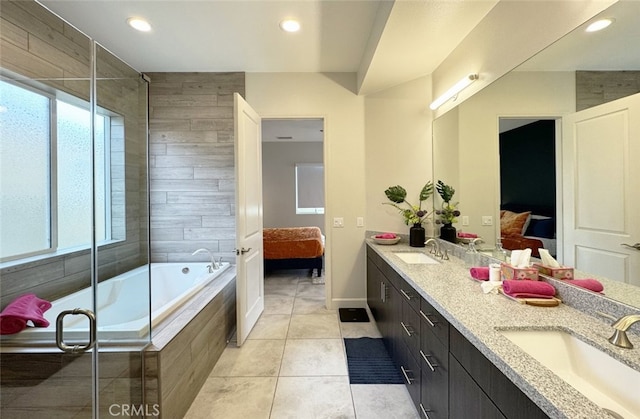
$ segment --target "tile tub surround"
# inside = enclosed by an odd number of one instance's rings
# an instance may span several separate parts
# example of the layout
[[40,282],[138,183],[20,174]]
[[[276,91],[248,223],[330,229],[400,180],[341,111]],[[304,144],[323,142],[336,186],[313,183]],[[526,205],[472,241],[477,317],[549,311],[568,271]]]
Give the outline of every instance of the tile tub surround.
[[[528,328],[535,329],[554,329],[561,328],[572,332],[633,368],[640,370],[640,347],[631,350],[614,347],[607,340],[612,333],[610,324],[565,304],[552,308],[536,307],[518,304],[499,295],[482,293],[478,283],[470,278],[462,260],[449,253],[451,259],[436,265],[413,265],[405,263],[392,252],[401,251],[428,251],[424,249],[412,248],[405,244],[390,246],[378,245],[367,239],[368,246],[379,255],[430,303],[491,362],[547,414],[554,418],[598,418],[607,417],[605,412],[550,371],[540,365],[501,334],[498,329]],[[640,336],[632,332],[630,336],[631,341],[640,342]]]
[[226,272],[185,303],[183,307],[168,317],[153,332],[151,345],[144,351],[144,381],[145,403],[152,405],[158,403],[161,418],[174,418],[183,417],[219,359],[235,328],[236,322],[236,266],[231,266]]

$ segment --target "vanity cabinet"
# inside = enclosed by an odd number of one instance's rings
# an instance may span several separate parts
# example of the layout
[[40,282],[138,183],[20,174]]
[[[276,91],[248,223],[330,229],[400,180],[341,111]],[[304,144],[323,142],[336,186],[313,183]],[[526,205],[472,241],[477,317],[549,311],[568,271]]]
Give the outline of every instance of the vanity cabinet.
[[367,301],[372,314],[377,323],[390,354],[403,375],[410,395],[420,415],[426,419],[464,418],[473,417],[492,418],[520,418],[535,419],[548,417],[472,344],[405,280],[373,250],[367,248]]

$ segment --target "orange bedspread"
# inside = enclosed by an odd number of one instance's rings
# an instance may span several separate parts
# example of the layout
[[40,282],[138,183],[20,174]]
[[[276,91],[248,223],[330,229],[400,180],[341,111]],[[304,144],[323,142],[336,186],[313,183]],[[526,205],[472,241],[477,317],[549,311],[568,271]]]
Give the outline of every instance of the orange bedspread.
[[321,230],[317,227],[296,227],[294,228],[264,228],[263,233],[264,259],[271,259],[313,258],[322,256],[324,251],[323,240]]

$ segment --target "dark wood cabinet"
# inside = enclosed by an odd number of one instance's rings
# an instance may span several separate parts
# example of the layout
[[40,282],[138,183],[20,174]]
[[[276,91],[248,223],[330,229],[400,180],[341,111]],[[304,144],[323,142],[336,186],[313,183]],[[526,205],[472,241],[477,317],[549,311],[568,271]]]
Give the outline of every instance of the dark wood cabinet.
[[392,358],[404,376],[408,390],[420,415],[426,419],[467,418],[525,418],[529,419],[548,418],[546,414],[534,403],[453,326],[424,298],[373,250],[367,248],[367,302]]

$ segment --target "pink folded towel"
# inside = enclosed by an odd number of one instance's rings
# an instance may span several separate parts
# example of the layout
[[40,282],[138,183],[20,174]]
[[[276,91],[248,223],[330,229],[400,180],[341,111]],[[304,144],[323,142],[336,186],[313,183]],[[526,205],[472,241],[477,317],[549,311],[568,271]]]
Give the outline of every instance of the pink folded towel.
[[397,237],[396,234],[392,233],[385,233],[376,235],[375,234],[375,238],[384,239],[394,239]]
[[556,291],[553,286],[543,281],[525,280],[506,280],[502,282],[503,292],[508,295],[513,297],[530,298],[545,298],[550,299],[555,295]]
[[32,321],[35,327],[49,327],[49,322],[44,318],[43,313],[51,307],[51,303],[45,300],[39,298],[34,294],[26,294],[17,298],[9,304],[5,308],[0,315],[0,334],[14,334],[24,330],[27,326],[27,321]]
[[470,273],[471,277],[477,280],[481,280],[485,281],[489,279],[489,267],[480,266],[478,267],[471,267],[470,269]]
[[564,282],[574,285],[596,292],[602,292],[604,289],[603,285],[599,281],[595,279],[576,279],[572,280],[564,280]]
[[477,234],[471,233],[458,232],[457,236],[461,238],[477,238],[478,236]]

